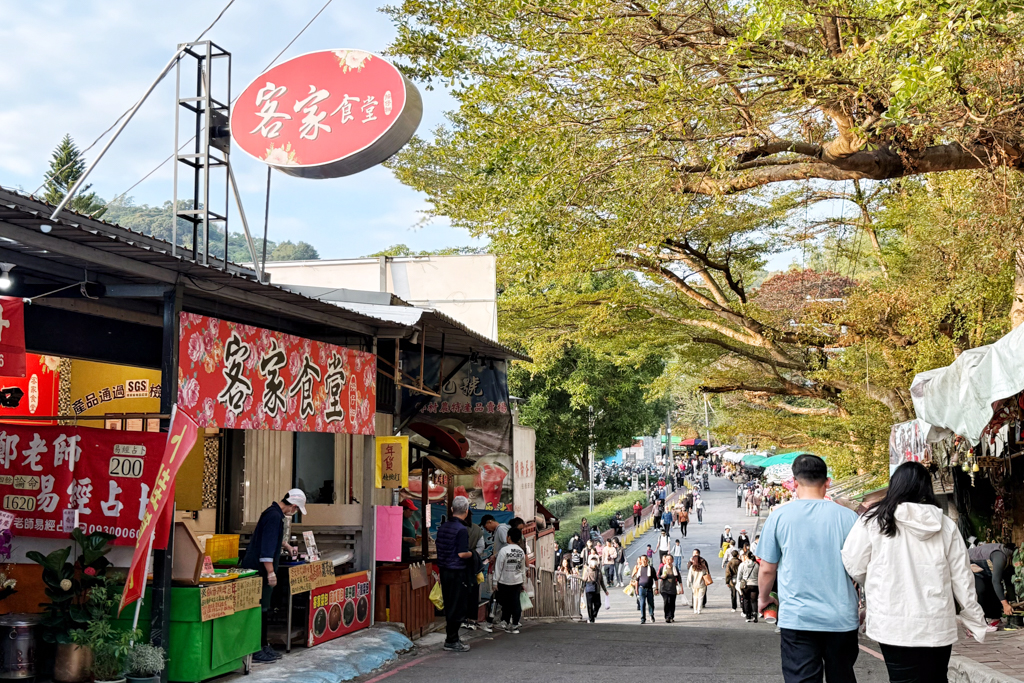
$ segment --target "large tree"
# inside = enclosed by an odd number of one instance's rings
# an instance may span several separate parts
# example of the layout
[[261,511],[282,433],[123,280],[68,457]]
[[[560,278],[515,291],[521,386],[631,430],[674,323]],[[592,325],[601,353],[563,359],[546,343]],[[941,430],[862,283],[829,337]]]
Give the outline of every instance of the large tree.
[[660,358],[650,357],[637,363],[596,353],[579,346],[569,346],[538,365],[514,364],[509,375],[509,392],[525,400],[519,410],[519,421],[537,431],[537,487],[562,489],[574,471],[586,478],[589,469],[590,422],[593,408],[593,442],[598,453],[607,453],[631,444],[636,436],[653,433],[664,419],[667,402],[650,395],[652,386],[662,374],[664,363]]

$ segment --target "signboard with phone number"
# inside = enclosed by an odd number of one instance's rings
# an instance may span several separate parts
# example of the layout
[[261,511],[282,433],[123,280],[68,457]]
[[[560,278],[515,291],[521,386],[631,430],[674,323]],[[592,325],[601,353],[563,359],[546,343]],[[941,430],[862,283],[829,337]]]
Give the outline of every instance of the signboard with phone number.
[[310,618],[307,642],[308,648],[364,628],[368,628],[370,624],[371,596],[369,574],[365,571],[338,577],[332,585],[312,589],[310,599]]

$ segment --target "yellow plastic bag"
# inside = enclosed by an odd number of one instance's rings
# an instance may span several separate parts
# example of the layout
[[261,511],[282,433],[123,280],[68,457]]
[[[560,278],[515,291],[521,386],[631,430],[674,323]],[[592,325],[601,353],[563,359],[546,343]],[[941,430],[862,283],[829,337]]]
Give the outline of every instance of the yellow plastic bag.
[[483,572],[479,572],[476,576],[476,580],[478,584],[483,584],[485,580],[485,577]]
[[440,584],[439,582],[434,584],[429,594],[429,599],[439,611],[444,609],[443,595]]

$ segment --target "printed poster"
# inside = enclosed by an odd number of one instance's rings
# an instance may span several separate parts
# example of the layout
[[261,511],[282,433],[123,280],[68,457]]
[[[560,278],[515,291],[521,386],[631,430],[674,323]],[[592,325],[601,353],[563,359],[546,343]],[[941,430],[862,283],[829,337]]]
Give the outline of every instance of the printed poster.
[[[466,495],[474,508],[492,511],[511,511],[513,507],[513,483],[512,418],[509,400],[505,361],[469,361],[442,386],[440,399],[402,389],[402,413],[418,405],[414,416],[402,434],[409,435],[411,444],[428,445],[429,439],[417,432],[417,425],[425,425],[428,433],[431,427],[436,427],[468,442],[467,457],[479,474],[455,477],[456,495]],[[427,354],[424,376],[426,383],[437,382],[440,355]],[[403,358],[410,375],[419,376],[419,354],[409,354]],[[446,373],[456,366],[457,360],[449,357],[446,361]]]
[[313,589],[310,598],[310,617],[307,646],[311,647],[358,630],[369,627],[371,604],[369,573],[364,571],[339,577],[330,585]]

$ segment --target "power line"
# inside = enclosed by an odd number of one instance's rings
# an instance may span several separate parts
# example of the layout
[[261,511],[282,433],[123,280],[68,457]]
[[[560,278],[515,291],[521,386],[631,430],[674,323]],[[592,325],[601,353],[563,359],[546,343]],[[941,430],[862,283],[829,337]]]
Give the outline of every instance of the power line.
[[[137,100],[134,104],[127,109],[105,130],[90,144],[79,152],[83,155],[90,150],[97,144],[127,116],[139,103]],[[216,25],[230,7],[236,0],[228,0],[227,4],[225,5],[211,24],[204,30],[194,42],[197,42]],[[75,162],[70,162],[58,170],[53,174],[55,175],[70,167]],[[46,179],[36,190],[33,194],[38,194],[46,184]]]
[[[264,72],[271,68],[277,61],[314,22],[327,8],[334,0],[328,0],[313,17],[307,23],[270,62],[260,73]],[[109,205],[125,196],[129,192],[151,176],[173,158],[175,154],[171,154],[133,185],[106,204]],[[194,135],[179,148],[179,152],[196,139]],[[237,100],[241,92],[230,101],[231,106]]]

